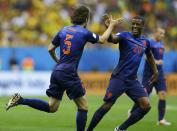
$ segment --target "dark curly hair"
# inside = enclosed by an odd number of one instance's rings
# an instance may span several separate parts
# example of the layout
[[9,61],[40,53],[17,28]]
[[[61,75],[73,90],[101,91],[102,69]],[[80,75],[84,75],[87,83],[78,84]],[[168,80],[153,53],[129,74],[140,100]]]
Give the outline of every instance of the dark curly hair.
[[71,23],[74,24],[81,25],[87,21],[87,20],[90,16],[90,10],[87,6],[81,5],[75,7],[73,12],[71,16]]
[[143,17],[138,15],[136,16],[135,16],[131,19],[137,19],[141,20],[143,25],[145,24],[145,21]]

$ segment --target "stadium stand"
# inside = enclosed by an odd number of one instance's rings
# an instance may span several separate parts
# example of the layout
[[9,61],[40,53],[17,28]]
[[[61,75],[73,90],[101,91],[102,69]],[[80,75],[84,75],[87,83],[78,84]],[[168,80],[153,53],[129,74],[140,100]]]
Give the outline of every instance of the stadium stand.
[[[145,17],[147,22],[146,25],[147,27],[144,32],[147,34],[151,33],[157,24],[165,27],[167,32],[165,41],[167,49],[177,49],[177,32],[176,19],[177,2],[174,0],[163,0],[165,1],[157,0],[133,0],[135,1],[127,0],[113,0],[109,1],[105,0],[89,0],[89,2],[85,0],[36,0],[13,0],[9,1],[5,0],[0,0],[0,6],[1,10],[0,15],[1,22],[0,29],[0,46],[16,46],[29,45],[33,46],[38,45],[46,45],[50,42],[53,35],[63,26],[69,24],[69,16],[71,13],[71,8],[78,3],[86,2],[91,8],[93,15],[92,19],[93,23],[90,25],[90,29],[94,32],[99,33],[103,32],[104,28],[103,25],[99,24],[101,21],[102,16],[105,12],[109,12],[118,17],[122,15],[127,19],[131,18],[134,14],[140,14]],[[127,26],[123,26],[118,28],[124,31]]]

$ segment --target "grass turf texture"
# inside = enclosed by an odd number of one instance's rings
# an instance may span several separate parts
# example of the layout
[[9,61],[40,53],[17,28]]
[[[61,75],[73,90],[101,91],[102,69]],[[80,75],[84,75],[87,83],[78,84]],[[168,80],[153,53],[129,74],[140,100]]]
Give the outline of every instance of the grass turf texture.
[[[35,110],[26,106],[18,106],[12,109],[7,112],[5,111],[4,106],[8,99],[7,97],[0,97],[0,131],[75,131],[75,123],[76,107],[74,103],[68,99],[69,98],[64,97],[59,109],[59,111],[53,114],[50,114]],[[176,104],[177,96],[167,96],[167,108],[166,119],[173,123],[171,126],[156,126],[157,114],[157,97],[152,95],[151,100],[152,109],[144,119],[129,128],[128,131],[177,131],[177,106]],[[127,118],[127,111],[132,105],[132,101],[126,96],[124,95],[118,99],[116,103],[113,107],[106,115],[95,129],[95,131],[113,131],[114,128],[121,123]],[[89,108],[87,126],[93,114],[98,107],[102,104],[102,100],[103,96],[99,95],[100,96],[92,95],[87,96],[89,103]],[[47,97],[39,97],[45,100],[47,100]]]

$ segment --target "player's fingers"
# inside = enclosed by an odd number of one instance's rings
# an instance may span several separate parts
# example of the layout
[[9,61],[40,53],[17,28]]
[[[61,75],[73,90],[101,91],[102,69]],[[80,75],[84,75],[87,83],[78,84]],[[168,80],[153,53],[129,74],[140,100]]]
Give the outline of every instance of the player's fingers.
[[124,18],[119,18],[116,20],[118,24],[122,23],[124,20]]
[[109,15],[109,19],[112,20],[113,20],[113,19],[112,15]]
[[105,20],[109,19],[109,15],[108,14],[104,14],[102,17],[104,21]]
[[120,18],[119,21],[122,22],[124,21],[124,18]]
[[124,18],[124,21],[128,23],[131,23],[132,22],[130,18]]
[[121,18],[118,19],[121,21],[123,21],[125,19],[121,17]]

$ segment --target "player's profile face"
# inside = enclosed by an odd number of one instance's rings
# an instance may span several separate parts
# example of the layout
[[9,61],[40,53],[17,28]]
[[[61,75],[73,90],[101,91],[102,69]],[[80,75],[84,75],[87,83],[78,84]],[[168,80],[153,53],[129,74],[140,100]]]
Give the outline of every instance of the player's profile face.
[[87,18],[84,24],[84,28],[88,28],[87,27],[90,23],[90,18],[91,20],[90,16],[91,18],[90,14],[91,13],[89,13]]
[[90,18],[91,20],[90,12],[88,15],[87,23],[86,21],[86,27],[90,22]]
[[161,28],[158,28],[157,30],[157,34],[156,32],[158,40],[162,40],[165,34],[165,30]]
[[134,35],[138,35],[141,34],[142,28],[144,27],[143,22],[141,19],[132,19],[132,32]]

